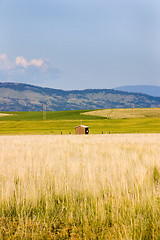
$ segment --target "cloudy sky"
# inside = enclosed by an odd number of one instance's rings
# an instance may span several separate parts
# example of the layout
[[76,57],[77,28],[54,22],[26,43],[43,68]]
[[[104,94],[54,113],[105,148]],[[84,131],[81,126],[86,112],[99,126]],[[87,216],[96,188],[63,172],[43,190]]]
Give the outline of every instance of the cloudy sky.
[[41,86],[65,89],[104,88],[112,88],[124,85],[144,84],[151,85],[160,85],[160,0],[26,0],[0,0],[0,82],[20,82],[32,84]]

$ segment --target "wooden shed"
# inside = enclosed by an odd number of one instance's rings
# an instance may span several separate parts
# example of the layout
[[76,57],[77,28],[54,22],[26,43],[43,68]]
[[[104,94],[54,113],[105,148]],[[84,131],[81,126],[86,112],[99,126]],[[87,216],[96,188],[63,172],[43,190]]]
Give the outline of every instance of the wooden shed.
[[80,125],[76,127],[75,128],[75,133],[78,134],[89,134],[89,127],[88,126]]

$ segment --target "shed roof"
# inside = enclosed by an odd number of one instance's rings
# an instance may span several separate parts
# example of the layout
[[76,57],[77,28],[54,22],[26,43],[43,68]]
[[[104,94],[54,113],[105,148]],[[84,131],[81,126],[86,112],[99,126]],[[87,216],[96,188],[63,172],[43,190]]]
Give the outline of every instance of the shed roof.
[[80,125],[75,127],[76,128],[81,127],[85,128],[89,128],[89,127],[84,125]]

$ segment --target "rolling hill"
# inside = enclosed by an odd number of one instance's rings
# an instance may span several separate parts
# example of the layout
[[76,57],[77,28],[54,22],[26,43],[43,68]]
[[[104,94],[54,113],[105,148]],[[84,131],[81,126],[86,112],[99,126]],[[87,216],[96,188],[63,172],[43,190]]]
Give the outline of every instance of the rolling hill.
[[160,97],[155,97],[144,94],[138,93],[133,93],[110,89],[93,89],[77,90],[67,91],[49,88],[44,88],[36,86],[26,84],[18,83],[0,83],[0,111],[43,111],[43,105],[46,105],[48,111],[56,111],[90,109],[95,109],[118,108],[141,108],[160,107]]

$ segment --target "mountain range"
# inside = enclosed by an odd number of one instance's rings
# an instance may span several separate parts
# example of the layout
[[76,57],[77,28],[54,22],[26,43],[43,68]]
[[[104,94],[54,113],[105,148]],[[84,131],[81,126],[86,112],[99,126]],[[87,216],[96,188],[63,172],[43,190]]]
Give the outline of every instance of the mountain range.
[[129,92],[143,93],[146,94],[157,97],[160,97],[160,88],[159,86],[147,85],[133,85],[131,86],[123,86],[115,88],[113,89],[117,90]]
[[57,89],[47,88],[20,83],[4,82],[6,83],[0,83],[0,111],[42,111],[45,104],[47,110],[52,111],[76,110],[79,109],[96,109],[119,108],[130,108],[134,107],[137,108],[141,108],[160,107],[160,97],[154,97],[146,94],[123,91],[111,89],[96,89],[74,90],[66,91]]

